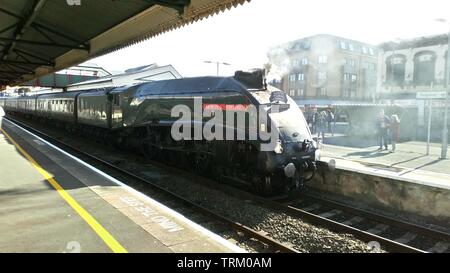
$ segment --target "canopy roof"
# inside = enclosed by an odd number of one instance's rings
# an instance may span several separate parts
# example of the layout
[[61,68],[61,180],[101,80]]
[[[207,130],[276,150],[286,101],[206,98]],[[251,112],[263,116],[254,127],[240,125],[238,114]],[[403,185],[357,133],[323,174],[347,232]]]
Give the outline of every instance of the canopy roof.
[[138,0],[132,1],[122,0],[0,0],[0,87],[6,85],[15,85],[83,62],[89,59],[111,52],[173,29],[244,3],[251,0]]

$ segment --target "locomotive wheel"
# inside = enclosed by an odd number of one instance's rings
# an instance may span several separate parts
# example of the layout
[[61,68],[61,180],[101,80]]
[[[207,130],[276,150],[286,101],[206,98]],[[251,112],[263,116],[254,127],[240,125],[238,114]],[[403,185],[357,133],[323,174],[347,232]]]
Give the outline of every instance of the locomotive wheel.
[[211,167],[212,157],[208,152],[208,145],[205,143],[198,143],[192,142],[188,145],[189,147],[187,148],[191,151],[187,154],[187,160],[189,160],[191,168],[194,172],[199,174],[202,175],[207,175],[210,173]]
[[194,163],[193,161],[194,167],[193,165],[195,172],[196,172],[200,174],[205,174],[208,172],[210,164],[210,159],[208,154],[200,151],[201,152],[196,152],[194,155]]
[[254,192],[260,195],[265,196],[272,194],[273,190],[271,178],[270,176],[253,176],[252,181],[252,185]]
[[297,171],[295,175],[293,178],[289,178],[291,179],[291,181],[290,185],[286,185],[285,190],[287,194],[291,197],[298,197],[300,193],[304,190],[304,184],[305,180]]

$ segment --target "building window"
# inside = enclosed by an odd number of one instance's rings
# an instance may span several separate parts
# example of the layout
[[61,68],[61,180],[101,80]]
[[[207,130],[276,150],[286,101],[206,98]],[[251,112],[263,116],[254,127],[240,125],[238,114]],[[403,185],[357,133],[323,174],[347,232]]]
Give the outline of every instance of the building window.
[[298,50],[309,50],[311,45],[311,42],[308,40],[303,40],[302,43],[301,41],[299,45],[298,43]]
[[352,51],[354,51],[354,47],[353,44],[349,43],[348,47],[349,45],[349,50]]
[[365,48],[363,45],[362,50],[362,51],[364,54],[368,54],[368,50],[366,46]]
[[422,85],[427,85],[431,84],[434,80],[435,76],[435,68],[436,54],[431,51],[423,51],[416,54],[414,58],[414,80],[415,84]]
[[376,69],[376,64],[368,62],[364,62],[363,64],[363,68],[371,71],[375,71]]
[[320,72],[322,71],[318,72],[318,80],[326,80],[327,78],[327,73],[325,72]]
[[351,80],[351,82],[356,82],[357,80],[357,76],[356,74],[352,74],[344,73],[344,82],[345,80],[347,82]]
[[347,66],[348,65],[352,67],[355,67],[355,60],[353,59],[346,59]]
[[349,97],[350,95],[350,89],[348,88],[344,88],[343,97]]
[[405,55],[393,55],[386,59],[386,81],[387,83],[400,86],[404,84],[405,79],[406,57]]
[[373,48],[369,48],[369,53],[370,55],[374,55],[374,49]]
[[358,77],[357,74],[351,74],[345,73],[343,76],[344,79],[342,85],[342,96],[345,97],[356,97],[357,85],[357,81]]
[[393,65],[402,64],[404,62],[404,58],[400,57],[395,57],[391,59],[391,64]]
[[298,96],[304,96],[304,89],[300,89],[299,91],[298,89]]
[[298,81],[304,81],[305,77],[303,76],[306,76],[302,73],[298,74]]
[[295,74],[291,74],[289,78],[290,82],[295,82],[296,80],[296,75]]
[[317,88],[318,97],[319,96],[326,96],[326,88],[324,87],[321,87]]
[[323,55],[321,56],[319,56],[319,63],[322,64],[326,64],[327,62],[327,56]]
[[301,60],[301,64],[304,65],[308,65],[308,58],[304,58]]
[[341,49],[342,49],[346,50],[347,48],[346,43],[343,41],[341,41],[340,44]]
[[292,89],[289,91],[289,95],[292,96],[290,97],[295,96],[295,90]]

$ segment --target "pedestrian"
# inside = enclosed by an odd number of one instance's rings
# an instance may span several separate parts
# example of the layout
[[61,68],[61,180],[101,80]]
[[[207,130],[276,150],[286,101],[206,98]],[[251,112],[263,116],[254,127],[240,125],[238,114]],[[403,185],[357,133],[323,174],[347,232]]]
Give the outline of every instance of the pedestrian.
[[5,113],[1,105],[0,107],[0,128],[2,128],[2,119],[5,115]]
[[333,113],[330,108],[328,108],[326,113],[326,117],[328,133],[331,133],[333,137],[334,135],[334,125],[333,127],[332,123],[335,123],[335,117]]
[[396,143],[399,141],[400,133],[400,120],[398,116],[399,115],[392,115],[391,118],[390,130],[390,134],[392,146],[392,151],[390,152],[395,152],[396,147]]
[[384,110],[381,110],[377,119],[377,127],[379,142],[379,147],[378,151],[384,150],[383,149],[383,145],[385,148],[385,150],[388,150],[388,132],[390,124],[390,119],[385,114]]
[[317,127],[317,119],[318,115],[317,110],[314,106],[313,108],[310,108],[308,115],[308,123],[310,127],[311,133],[314,134],[316,133]]
[[310,108],[308,108],[306,112],[305,117],[307,121],[307,123],[311,133],[313,133],[312,128],[313,130],[312,125],[312,109]]
[[324,139],[324,135],[326,130],[327,122],[327,115],[326,111],[323,111],[319,114],[318,112],[317,120],[316,125],[317,123],[317,130],[318,136],[319,138],[321,134],[322,135],[322,139]]

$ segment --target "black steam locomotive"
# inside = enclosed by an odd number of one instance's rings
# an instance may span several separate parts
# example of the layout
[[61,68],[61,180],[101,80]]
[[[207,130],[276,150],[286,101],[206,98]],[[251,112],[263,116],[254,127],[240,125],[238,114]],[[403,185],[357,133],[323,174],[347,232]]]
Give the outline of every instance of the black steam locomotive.
[[303,114],[294,101],[283,92],[265,83],[264,71],[257,70],[252,72],[236,72],[235,77],[200,77],[158,81],[122,87],[57,93],[11,98],[0,98],[0,104],[8,114],[37,118],[47,123],[63,126],[69,131],[83,133],[125,148],[139,150],[152,160],[163,161],[173,165],[182,166],[203,175],[209,175],[219,180],[231,180],[249,185],[257,192],[262,194],[297,189],[314,176],[319,153],[316,142],[312,138]]

